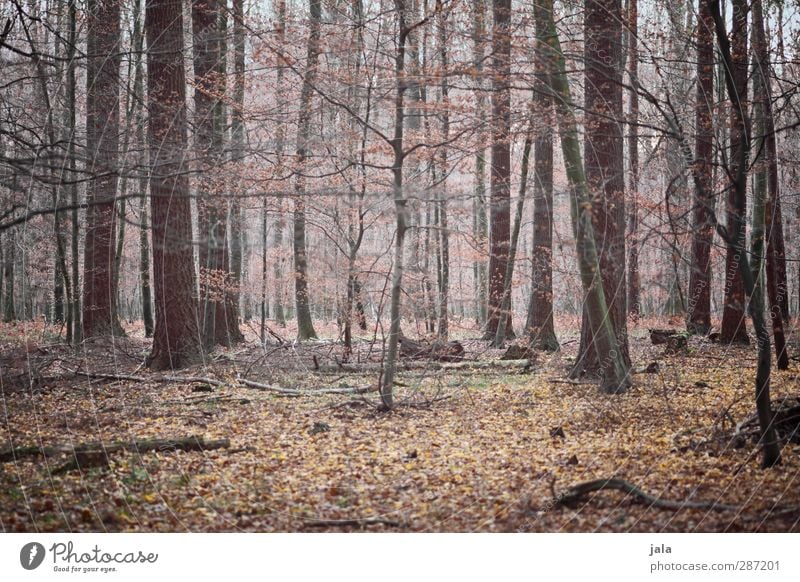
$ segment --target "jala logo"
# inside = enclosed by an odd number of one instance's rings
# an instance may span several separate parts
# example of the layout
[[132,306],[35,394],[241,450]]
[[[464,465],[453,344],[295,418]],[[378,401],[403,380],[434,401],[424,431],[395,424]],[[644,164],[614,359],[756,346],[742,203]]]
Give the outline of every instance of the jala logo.
[[41,565],[45,557],[45,549],[42,544],[35,542],[31,542],[24,545],[20,552],[20,562],[23,568],[27,570],[33,570]]

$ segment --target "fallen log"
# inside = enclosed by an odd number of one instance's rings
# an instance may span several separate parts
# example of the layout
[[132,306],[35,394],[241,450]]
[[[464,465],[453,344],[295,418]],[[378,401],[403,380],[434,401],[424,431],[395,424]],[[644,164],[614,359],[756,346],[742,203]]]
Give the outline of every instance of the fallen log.
[[227,448],[231,445],[229,439],[207,440],[200,436],[189,436],[172,439],[148,439],[127,441],[93,442],[77,445],[63,445],[10,447],[0,450],[0,463],[10,462],[32,457],[55,457],[63,455],[71,456],[77,459],[83,458],[90,460],[100,454],[105,456],[122,450],[142,453],[151,451],[170,452],[178,450],[185,451],[200,451]]
[[[499,369],[505,370],[514,369],[528,370],[532,364],[527,358],[518,360],[490,360],[450,362],[416,361],[398,362],[397,369],[401,371],[416,370],[471,370],[480,369],[484,370]],[[365,373],[383,370],[382,363],[373,363],[349,364],[342,363],[333,365],[321,365],[318,373]]]
[[605,490],[619,490],[631,496],[636,500],[649,506],[676,511],[684,509],[698,509],[722,511],[739,511],[739,507],[720,503],[715,501],[677,501],[662,499],[649,494],[629,482],[621,479],[612,478],[610,479],[600,479],[579,484],[572,487],[565,492],[556,496],[556,504],[566,506],[573,505],[581,500],[590,493]]
[[444,342],[440,340],[435,340],[430,343],[425,343],[414,340],[402,335],[399,339],[399,352],[401,358],[419,360],[427,360],[445,362],[459,362],[463,360],[465,351],[462,344],[457,341]]

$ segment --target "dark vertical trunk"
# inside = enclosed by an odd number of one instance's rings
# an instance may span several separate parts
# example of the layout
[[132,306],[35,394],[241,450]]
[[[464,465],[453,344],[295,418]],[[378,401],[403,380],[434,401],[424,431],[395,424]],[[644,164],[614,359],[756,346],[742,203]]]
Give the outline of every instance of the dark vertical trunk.
[[4,294],[2,304],[3,322],[12,322],[16,320],[15,297],[15,271],[16,249],[16,232],[11,232],[6,238],[2,255],[0,257],[0,267],[2,267],[2,274]]
[[87,186],[87,207],[84,266],[83,309],[83,336],[123,335],[117,313],[117,290],[113,276],[116,238],[115,229],[115,202],[118,180],[117,162],[119,141],[119,70],[121,57],[120,46],[120,4],[114,0],[90,0],[88,7],[87,72],[87,103],[86,124],[90,179]]
[[784,330],[784,323],[788,318],[788,290],[786,276],[786,267],[778,170],[777,151],[771,89],[769,49],[765,30],[762,0],[754,0],[752,5],[753,13],[755,78],[758,86],[761,120],[759,131],[762,137],[764,147],[759,149],[763,158],[763,170],[767,196],[765,205],[766,241],[766,271],[768,304],[774,339],[777,364],[779,370],[788,370],[789,361]]
[[[745,147],[743,135],[749,136],[750,131],[743,110],[747,105],[748,80],[747,59],[748,52],[747,21],[749,11],[747,0],[733,0],[733,12],[734,16],[730,38],[731,49],[732,79],[735,91],[735,99],[730,102],[730,172],[734,177],[739,171],[740,165],[748,163],[746,157],[742,155]],[[721,330],[721,341],[728,343],[748,343],[745,307],[745,293],[739,266],[740,262],[748,260],[742,253],[742,247],[735,245],[728,245],[726,260],[725,301]],[[727,190],[727,225],[729,231],[733,232],[735,223],[744,220],[746,212],[746,202],[741,208],[737,206],[735,186],[731,185]]]
[[555,97],[556,110],[563,158],[571,193],[571,215],[576,245],[576,251],[586,306],[587,316],[601,366],[601,390],[610,393],[624,392],[630,385],[629,367],[625,360],[615,332],[602,277],[597,277],[600,265],[591,213],[592,206],[579,145],[577,124],[567,78],[565,62],[553,19],[552,0],[542,0],[534,6],[536,20],[540,22],[538,40],[547,47],[547,62],[550,72],[549,83]]
[[198,318],[198,310],[192,241],[192,228],[188,178],[185,173],[183,160],[187,136],[185,72],[183,62],[183,32],[182,5],[180,0],[148,0],[146,4],[145,28],[148,47],[148,105],[149,115],[148,136],[151,172],[150,184],[155,303],[155,325],[153,347],[147,363],[154,369],[176,369],[199,362],[202,357],[202,344]]
[[629,130],[628,145],[630,176],[628,219],[628,257],[627,302],[628,314],[636,320],[641,316],[640,295],[639,251],[638,228],[639,224],[638,209],[639,163],[638,144],[638,124],[639,120],[638,83],[638,0],[629,0],[628,15],[628,50],[630,83],[634,90],[629,92]]
[[712,110],[714,99],[714,64],[713,21],[708,2],[700,1],[696,38],[697,42],[697,75],[695,115],[696,134],[695,147],[695,171],[700,183],[694,188],[693,217],[692,258],[690,276],[687,321],[687,330],[692,333],[708,334],[711,329],[710,303],[711,291],[711,276],[710,253],[713,240],[714,227],[712,218],[715,201],[713,195],[712,181],[714,132]]
[[195,89],[194,93],[195,137],[201,174],[198,183],[198,223],[200,232],[199,251],[202,332],[206,348],[218,344],[227,345],[225,306],[227,275],[226,269],[227,231],[226,202],[217,190],[222,184],[212,179],[222,161],[218,137],[218,108],[223,80],[218,77],[220,35],[219,24],[220,17],[218,0],[197,0],[191,3],[193,35],[193,57]]
[[307,191],[305,185],[305,178],[302,174],[304,170],[309,151],[311,116],[312,88],[314,84],[319,53],[321,6],[321,0],[309,0],[310,15],[306,65],[300,100],[297,141],[296,158],[299,170],[295,180],[295,199],[293,229],[293,240],[295,271],[295,299],[298,328],[298,338],[302,340],[316,338],[310,311],[306,244],[306,205]]
[[[739,256],[746,259],[745,248],[744,218],[746,205],[747,161],[750,147],[748,114],[743,102],[742,73],[733,57],[738,56],[735,40],[742,41],[734,34],[729,42],[721,12],[719,0],[708,0],[714,21],[717,40],[724,65],[727,94],[732,108],[739,111],[739,133],[737,139],[739,160],[731,160],[733,167],[729,168],[733,206],[728,227],[724,233],[728,249],[733,248]],[[781,462],[780,447],[773,421],[770,396],[771,356],[770,336],[764,316],[764,299],[756,285],[749,261],[743,260],[737,264],[744,289],[751,302],[750,313],[757,340],[758,352],[755,387],[755,400],[761,433],[760,442],[763,448],[762,467],[771,467]],[[747,12],[741,0],[737,0],[739,9],[734,11],[734,28],[746,25]]]
[[73,182],[69,185],[70,197],[70,202],[73,209],[71,215],[71,270],[72,286],[71,323],[68,327],[67,342],[74,344],[79,343],[82,339],[81,310],[81,293],[79,273],[79,250],[80,226],[78,204],[79,199],[77,183],[75,143],[76,139],[76,92],[75,57],[77,49],[77,15],[76,0],[69,0],[69,40],[67,48],[67,82],[68,130],[69,134],[68,145],[68,165]]
[[[586,178],[592,205],[591,211],[600,261],[600,270],[612,321],[623,360],[628,368],[630,364],[627,335],[625,224],[623,142],[620,122],[622,118],[621,5],[620,0],[585,0],[585,120],[584,159]],[[595,339],[589,319],[588,309],[584,309],[579,354],[572,375],[602,373],[602,363],[598,358]]]
[[559,350],[559,345],[554,331],[553,310],[552,265],[553,193],[553,128],[555,124],[552,97],[549,90],[548,79],[549,69],[546,48],[542,39],[546,38],[545,23],[540,19],[536,19],[537,42],[535,56],[534,113],[541,122],[534,143],[533,240],[532,267],[532,289],[526,325],[530,342],[533,347],[547,351]]
[[493,0],[494,25],[492,39],[492,86],[491,100],[492,120],[490,219],[490,249],[488,318],[486,328],[486,339],[494,339],[501,316],[507,317],[507,336],[512,335],[511,312],[502,313],[504,282],[507,266],[510,243],[510,120],[510,88],[509,83],[511,64],[511,0]]

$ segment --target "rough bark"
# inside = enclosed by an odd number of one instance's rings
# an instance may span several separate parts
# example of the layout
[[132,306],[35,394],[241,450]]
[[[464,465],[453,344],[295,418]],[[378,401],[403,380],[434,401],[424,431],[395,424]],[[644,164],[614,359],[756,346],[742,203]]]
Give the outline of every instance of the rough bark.
[[710,250],[713,242],[714,227],[712,217],[714,202],[712,183],[714,133],[712,111],[714,99],[714,48],[713,35],[714,25],[708,2],[700,2],[696,38],[697,46],[695,123],[696,128],[694,170],[701,183],[695,187],[692,215],[693,225],[692,248],[687,319],[687,330],[692,333],[708,334],[711,330],[710,304],[711,284]]
[[638,126],[639,120],[638,71],[638,0],[629,0],[628,13],[628,52],[630,84],[635,90],[629,92],[629,132],[628,141],[629,173],[630,184],[629,191],[628,226],[628,248],[627,309],[630,316],[637,320],[641,313],[640,299],[639,244],[638,190],[639,180]]
[[566,71],[565,62],[553,19],[552,0],[544,0],[534,7],[536,19],[541,21],[539,40],[546,44],[550,70],[549,83],[555,99],[562,153],[571,193],[571,213],[581,280],[584,293],[589,326],[598,358],[602,365],[601,371],[602,377],[601,388],[604,392],[617,393],[625,391],[630,385],[629,367],[615,333],[613,317],[609,316],[610,307],[606,299],[603,277],[597,277],[601,267],[596,245],[591,202],[578,139],[578,131]]
[[187,136],[185,73],[183,63],[183,33],[182,5],[180,0],[148,0],[146,5],[145,28],[148,47],[148,105],[149,115],[148,136],[151,172],[150,183],[155,304],[155,326],[152,352],[148,358],[148,365],[155,369],[173,369],[195,364],[202,359],[202,345],[199,324],[192,240],[192,229],[188,179],[184,171],[183,157]]
[[[742,154],[745,148],[744,139],[751,131],[742,108],[747,108],[748,88],[748,75],[747,58],[748,52],[747,21],[749,10],[746,0],[733,0],[734,15],[732,29],[730,34],[732,77],[735,93],[731,98],[729,115],[730,119],[730,155],[729,172],[733,177],[737,174],[741,165],[747,165],[748,161]],[[742,254],[742,248],[735,245],[728,245],[726,259],[725,300],[721,329],[721,341],[728,343],[749,343],[746,324],[745,301],[745,293],[739,265],[748,258]],[[746,212],[746,204],[740,208],[736,200],[736,189],[732,183],[727,190],[727,229],[733,233],[737,222],[743,220]]]
[[[585,124],[584,153],[585,175],[590,196],[592,220],[600,263],[600,270],[613,328],[617,335],[617,343],[626,368],[630,367],[627,333],[625,230],[624,177],[623,154],[624,145],[621,129],[622,112],[621,0],[586,0],[584,21],[585,39]],[[597,343],[590,320],[589,307],[584,305],[579,354],[572,372],[573,378],[585,373],[593,374],[602,373],[603,366],[597,352]]]
[[119,119],[120,17],[120,4],[114,0],[89,0],[87,15],[87,84],[86,119],[88,170],[92,176],[87,185],[87,200],[86,231],[84,247],[83,324],[83,337],[114,335],[124,335],[117,316],[117,286],[113,275],[116,243],[115,212],[118,178]]
[[[546,47],[542,45],[541,40],[537,40],[537,46],[535,56],[536,78],[534,86],[534,106],[536,115],[543,121],[534,142],[533,239],[532,274],[532,289],[526,325],[530,343],[535,348],[547,351],[555,351],[560,348],[554,331],[552,275],[553,189],[553,106],[552,97],[548,88],[548,73]],[[540,19],[536,19],[537,39],[544,38],[546,32],[540,28],[545,24]]]
[[492,114],[491,129],[491,180],[490,205],[490,245],[488,314],[485,339],[495,338],[500,316],[508,317],[507,338],[512,336],[511,312],[502,313],[504,282],[510,248],[510,136],[511,127],[509,78],[511,70],[511,0],[493,0],[494,24],[492,38],[492,82],[491,105]]

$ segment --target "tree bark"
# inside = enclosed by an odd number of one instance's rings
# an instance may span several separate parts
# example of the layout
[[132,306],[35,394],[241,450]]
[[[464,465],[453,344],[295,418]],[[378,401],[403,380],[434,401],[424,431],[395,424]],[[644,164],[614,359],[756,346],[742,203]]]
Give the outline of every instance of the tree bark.
[[472,5],[474,10],[472,36],[473,44],[473,64],[475,69],[476,89],[476,114],[478,121],[478,150],[475,155],[475,197],[473,201],[473,235],[478,256],[473,262],[473,273],[476,302],[475,318],[477,323],[482,326],[486,323],[488,315],[487,276],[487,265],[485,260],[488,238],[488,228],[485,185],[486,179],[485,135],[486,113],[484,86],[484,65],[486,35],[485,16],[485,0],[475,0]]
[[[743,156],[745,135],[750,135],[750,128],[742,109],[747,107],[748,82],[747,59],[748,52],[747,19],[749,12],[747,0],[732,0],[734,18],[730,35],[732,75],[735,92],[730,101],[730,172],[734,177],[739,171],[740,165],[748,163],[747,158]],[[743,247],[728,244],[726,260],[725,301],[721,330],[721,341],[728,343],[749,343],[746,324],[745,295],[739,264],[748,258],[742,254]],[[736,188],[732,184],[727,190],[727,229],[733,233],[736,223],[743,220],[746,212],[746,204],[739,209],[736,199]]]
[[630,83],[633,88],[629,93],[629,126],[628,149],[630,174],[628,221],[628,245],[627,312],[635,320],[641,316],[640,294],[639,251],[639,236],[638,197],[639,175],[638,129],[639,117],[638,70],[638,0],[629,0],[628,13],[628,35],[629,43],[628,50]]
[[578,138],[578,133],[563,55],[553,19],[552,0],[543,0],[534,6],[535,16],[542,24],[536,27],[541,33],[538,40],[547,47],[550,75],[548,80],[555,99],[562,153],[571,193],[571,213],[582,285],[585,294],[586,312],[598,359],[602,364],[602,375],[601,390],[608,393],[624,392],[630,385],[629,367],[619,345],[612,318],[609,313],[610,307],[606,300],[603,277],[596,276],[601,268],[596,246],[591,203]]
[[714,63],[713,20],[708,2],[700,1],[696,36],[697,48],[697,60],[696,71],[697,77],[695,115],[696,134],[694,167],[700,183],[694,190],[692,251],[686,331],[707,335],[711,330],[710,302],[711,294],[711,278],[710,251],[713,241],[714,227],[712,219],[714,204],[712,181],[714,132],[712,110],[714,99]]
[[[627,333],[625,226],[623,143],[621,124],[623,117],[622,103],[621,6],[620,0],[586,0],[585,5],[585,117],[584,159],[587,187],[590,194],[592,220],[600,263],[600,269],[613,327],[617,335],[617,343],[626,369],[630,367]],[[578,358],[571,374],[574,378],[585,373],[594,374],[603,373],[603,365],[597,353],[597,344],[590,321],[589,307],[585,305]]]
[[777,151],[771,89],[769,49],[765,30],[762,0],[754,0],[752,5],[753,15],[753,22],[755,77],[758,89],[761,119],[759,130],[763,147],[757,148],[763,158],[763,177],[760,181],[767,190],[765,203],[766,271],[767,292],[778,370],[788,370],[789,360],[783,323],[788,320],[788,289],[786,277],[786,266],[778,170]]
[[298,328],[298,336],[300,340],[312,339],[317,337],[313,324],[310,310],[306,242],[306,191],[304,172],[308,155],[310,135],[312,90],[315,80],[319,51],[321,8],[321,0],[309,0],[310,14],[306,66],[300,100],[296,156],[298,171],[295,181],[295,199],[293,223],[293,240],[295,271],[295,299]]
[[502,313],[504,282],[510,248],[510,142],[511,138],[510,93],[509,79],[511,70],[511,0],[493,0],[494,25],[492,39],[492,92],[491,96],[492,118],[490,224],[489,301],[485,339],[495,339],[500,317],[507,317],[507,337],[512,337],[511,312]]
[[534,112],[542,121],[534,142],[533,243],[532,270],[532,289],[526,326],[531,345],[545,351],[556,351],[560,347],[554,330],[553,309],[552,266],[553,194],[553,132],[554,118],[553,101],[548,85],[548,67],[547,48],[542,41],[546,36],[543,19],[536,19],[537,39],[535,58],[536,79],[534,85]]
[[155,304],[155,327],[152,351],[148,358],[148,365],[155,370],[181,368],[200,362],[203,351],[199,324],[192,240],[192,229],[188,179],[184,171],[183,157],[187,136],[185,72],[183,62],[183,33],[182,5],[180,0],[147,0],[145,26],[148,48],[148,105],[149,115],[148,136],[151,171],[150,181]]
[[120,3],[114,0],[89,0],[87,16],[87,101],[86,124],[90,179],[87,186],[87,207],[84,264],[83,309],[83,336],[124,335],[117,315],[117,288],[114,273],[116,233],[115,221],[118,174],[119,120],[120,14]]

